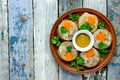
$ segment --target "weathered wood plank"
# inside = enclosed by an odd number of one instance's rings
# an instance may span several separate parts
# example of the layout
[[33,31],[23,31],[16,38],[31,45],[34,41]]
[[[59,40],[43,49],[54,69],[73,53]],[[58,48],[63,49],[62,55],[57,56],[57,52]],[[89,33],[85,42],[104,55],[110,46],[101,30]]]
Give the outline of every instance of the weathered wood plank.
[[107,14],[106,10],[107,6],[106,4],[106,0],[83,0],[83,7],[91,8],[97,10],[105,15],[107,15],[106,12]]
[[8,49],[8,35],[7,28],[8,30],[7,17],[7,0],[0,0],[0,21],[1,19],[0,24],[0,80],[9,80],[9,64]]
[[35,80],[58,80],[58,66],[55,61],[51,53],[49,45],[49,37],[51,29],[56,20],[58,16],[58,4],[57,0],[34,0],[34,25],[35,29],[34,34],[35,35],[34,40],[34,47],[35,51],[34,49],[35,55]]
[[58,0],[59,2],[59,16],[63,14],[61,13],[65,13],[64,12],[73,8],[82,7],[82,0]]
[[[82,7],[82,0],[59,0],[59,16],[66,11],[71,9],[74,8],[78,7]],[[82,75],[73,74],[65,70],[59,66],[59,80],[78,80],[82,79],[81,76]]]
[[34,80],[34,74],[33,57],[33,25],[32,4],[32,0],[8,0],[8,4],[9,18],[9,40],[10,62],[10,80]]
[[110,80],[120,80],[120,0],[108,0],[108,16],[110,20],[113,24],[115,28],[117,37],[116,51],[112,59],[110,64],[108,66],[108,74],[107,79]]
[[59,66],[59,80],[82,80],[82,79],[81,75],[71,73],[63,69]]
[[[99,11],[105,15],[106,16],[107,15],[106,12],[107,14],[106,10],[107,6],[106,8],[107,4],[106,6],[106,0],[84,0],[83,3],[83,7],[91,8]],[[100,79],[102,76],[102,80],[106,80],[106,69],[105,68],[99,71],[95,74],[96,73],[85,75],[82,77],[86,79],[84,80],[88,80],[91,79],[89,80],[95,79],[96,80],[96,78]]]

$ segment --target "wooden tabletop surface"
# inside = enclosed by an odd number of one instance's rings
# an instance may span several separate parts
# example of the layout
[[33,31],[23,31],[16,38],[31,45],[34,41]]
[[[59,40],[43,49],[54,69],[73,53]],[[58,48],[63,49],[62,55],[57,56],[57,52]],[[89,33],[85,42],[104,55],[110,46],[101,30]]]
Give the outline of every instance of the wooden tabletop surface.
[[[120,0],[0,0],[0,80],[120,80]],[[85,7],[94,9],[104,14],[112,23],[113,24],[116,31],[117,38],[116,51],[110,63],[104,68],[95,73],[88,74],[84,75],[73,74],[61,68],[55,61],[51,53],[49,46],[49,37],[51,29],[53,25],[59,16],[63,14],[64,12],[73,8],[77,8],[78,7]]]

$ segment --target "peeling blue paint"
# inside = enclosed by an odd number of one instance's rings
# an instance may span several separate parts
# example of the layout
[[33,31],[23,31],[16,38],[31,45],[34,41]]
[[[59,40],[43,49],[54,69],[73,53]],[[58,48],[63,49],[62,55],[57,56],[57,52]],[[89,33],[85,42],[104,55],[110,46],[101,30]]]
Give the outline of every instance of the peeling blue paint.
[[115,13],[112,9],[109,9],[109,15],[110,13],[109,18],[110,19],[108,20],[113,21],[114,17],[112,17],[116,14]]
[[118,66],[120,66],[120,64],[118,63],[111,63],[112,68],[113,67]]
[[17,43],[18,42],[18,38],[15,36],[11,36],[10,39],[10,45],[12,45],[16,42]]
[[13,44],[18,42],[18,38],[16,36],[12,36],[8,39],[10,40],[9,47],[10,45],[10,51],[13,51],[14,49]]
[[116,47],[116,51],[109,65],[108,66],[108,72],[107,79],[110,80],[119,80],[120,78],[120,1],[118,0],[108,0],[108,5],[109,3],[108,8],[108,16],[111,21],[113,24],[116,30],[117,42]]
[[[29,80],[30,78],[29,76],[31,68],[33,67],[28,64],[34,59],[28,59],[31,57],[28,57],[32,54],[33,50],[33,46],[31,44],[33,40],[33,36],[31,31],[33,30],[32,21],[32,0],[8,0],[9,19],[9,40],[10,56],[10,80]],[[24,17],[22,16],[27,16],[27,20],[22,18]]]
[[3,31],[1,32],[2,40],[4,40],[4,32]]
[[116,33],[117,37],[120,36],[120,32],[118,32]]
[[24,39],[22,36],[21,43],[27,42],[26,36]]
[[114,55],[114,56],[119,57],[120,57],[120,52],[116,51]]
[[26,73],[24,71],[24,67],[22,65],[22,74]]
[[17,72],[16,67],[16,61],[13,57],[13,60],[14,70],[15,74]]

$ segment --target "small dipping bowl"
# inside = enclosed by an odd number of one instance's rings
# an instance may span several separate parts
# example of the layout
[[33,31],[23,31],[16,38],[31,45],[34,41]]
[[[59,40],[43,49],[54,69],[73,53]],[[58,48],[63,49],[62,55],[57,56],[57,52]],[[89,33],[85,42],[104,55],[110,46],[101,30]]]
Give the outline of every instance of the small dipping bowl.
[[94,43],[94,38],[91,32],[90,32],[86,30],[79,30],[81,31],[77,31],[73,36],[72,41],[74,47],[79,51],[84,52],[89,50],[93,47]]

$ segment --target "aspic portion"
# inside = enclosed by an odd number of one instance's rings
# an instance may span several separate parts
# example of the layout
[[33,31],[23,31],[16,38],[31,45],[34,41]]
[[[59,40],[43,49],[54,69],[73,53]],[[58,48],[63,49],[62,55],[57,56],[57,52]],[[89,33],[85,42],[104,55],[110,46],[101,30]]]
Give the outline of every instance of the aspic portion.
[[[82,25],[89,25],[88,27],[90,27],[88,28],[90,32],[92,32],[92,33],[95,32],[98,26],[98,19],[97,16],[86,12],[84,13],[79,17],[79,27],[80,29],[85,29],[85,26]],[[89,28],[90,28],[90,29]]]
[[62,60],[67,61],[71,61],[75,60],[75,59],[78,55],[78,51],[73,47],[72,42],[68,41],[63,41],[65,42],[62,42],[58,49],[58,54]]
[[72,38],[75,32],[78,31],[78,28],[76,23],[72,21],[68,20],[62,20],[62,21],[58,26],[58,30],[57,28],[58,35],[61,39],[66,40],[72,40]]

